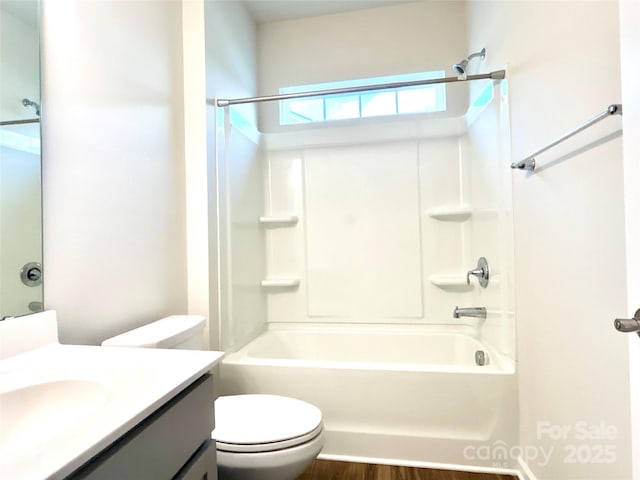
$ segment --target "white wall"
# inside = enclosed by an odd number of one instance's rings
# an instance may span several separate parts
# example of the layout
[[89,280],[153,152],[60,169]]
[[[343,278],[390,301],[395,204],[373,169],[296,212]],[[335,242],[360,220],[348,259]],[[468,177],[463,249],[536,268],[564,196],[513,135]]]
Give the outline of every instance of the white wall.
[[[444,70],[447,76],[453,76],[452,65],[468,55],[466,36],[465,2],[415,2],[345,13],[312,17],[261,24],[258,31],[259,91],[261,95],[277,94],[280,87],[301,85],[433,70]],[[260,110],[260,128],[264,133],[277,130],[278,103],[264,104]],[[460,115],[466,110],[467,93],[465,88],[458,96],[449,95],[448,104],[450,113]]]
[[46,267],[45,306],[58,311],[61,342],[96,344],[107,337],[169,314],[186,312],[187,306],[185,227],[185,197],[181,3],[175,2],[44,0],[42,7],[43,30],[44,260]]
[[204,0],[191,0],[182,2],[182,26],[183,40],[182,45],[184,89],[184,144],[185,150],[186,220],[187,292],[187,310],[189,314],[202,315],[207,319],[204,335],[204,349],[212,344],[217,345],[217,327],[211,328],[211,318],[217,325],[217,296],[211,291],[212,279],[217,260],[214,251],[210,250],[211,239],[215,234],[214,208],[210,208],[211,198],[215,198],[215,186],[209,183],[209,167],[207,159],[206,142],[207,133],[206,116],[207,105],[203,100],[206,96],[205,20],[204,7]]
[[[217,245],[216,211],[215,108],[204,104],[205,97],[255,95],[255,35],[253,22],[239,2],[119,2],[71,0],[43,5],[45,104],[45,242],[47,265],[47,308],[58,308],[63,342],[96,343],[106,337],[171,313],[196,313],[211,317],[210,345],[218,346]],[[112,36],[114,28],[126,34]],[[204,60],[206,19],[206,65]]]
[[[224,0],[205,0],[207,75],[207,98],[239,98],[257,95],[257,36],[255,23],[241,2],[232,2]],[[243,107],[238,107],[247,121],[255,125],[256,121],[255,105],[250,105]],[[215,113],[215,107],[211,106],[209,112]]]
[[[614,331],[611,320],[626,310],[625,292],[624,225],[621,142],[619,137],[585,149],[581,148],[620,130],[619,116],[603,122],[537,159],[541,167],[535,175],[513,171],[516,309],[520,386],[520,445],[555,449],[548,465],[534,458],[526,462],[536,478],[545,480],[588,479],[631,479],[630,473],[627,338]],[[616,2],[469,2],[470,45],[481,41],[490,53],[488,67],[495,68],[506,64],[510,90],[513,158],[517,161],[620,99],[618,14]],[[575,422],[615,427],[615,439],[582,440]],[[616,455],[613,463],[597,463],[595,445],[612,445]],[[566,439],[555,441],[540,427],[569,425]],[[572,444],[592,456],[582,463],[571,463]]]
[[[623,139],[625,184],[625,220],[626,234],[628,314],[630,318],[640,306],[640,249],[636,240],[640,235],[640,192],[637,187],[640,182],[640,135],[625,135]],[[640,90],[636,87],[640,82],[640,31],[637,27],[640,23],[640,3],[633,1],[621,1],[620,6],[620,29],[622,98],[624,109],[623,125],[627,132],[640,132]],[[640,361],[640,341],[636,335],[630,334],[628,337],[630,353],[629,357],[631,393],[632,446],[633,470],[633,480],[640,480],[640,377],[637,373],[637,366]]]

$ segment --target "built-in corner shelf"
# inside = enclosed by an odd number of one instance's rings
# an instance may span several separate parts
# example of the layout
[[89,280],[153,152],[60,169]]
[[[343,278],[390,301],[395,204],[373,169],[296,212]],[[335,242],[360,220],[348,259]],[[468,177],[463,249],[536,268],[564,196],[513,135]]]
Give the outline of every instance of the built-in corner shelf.
[[467,284],[466,278],[466,274],[434,274],[429,277],[429,281],[434,285],[438,287],[446,290],[450,290],[465,291],[473,289],[473,285]]
[[470,218],[472,211],[471,207],[464,205],[459,205],[455,206],[445,206],[435,207],[428,210],[427,213],[432,218],[443,221],[461,222]]
[[261,285],[263,288],[284,289],[294,289],[299,287],[300,283],[300,278],[275,278],[273,279],[265,279],[261,281]]
[[298,216],[294,215],[285,215],[281,216],[263,216],[259,217],[259,223],[266,227],[280,227],[295,226],[299,220]]

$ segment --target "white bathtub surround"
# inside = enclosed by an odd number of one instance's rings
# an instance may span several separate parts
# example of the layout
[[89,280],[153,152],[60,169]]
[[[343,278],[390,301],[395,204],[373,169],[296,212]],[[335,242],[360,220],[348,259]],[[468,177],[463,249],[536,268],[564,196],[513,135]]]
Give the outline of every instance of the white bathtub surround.
[[[265,228],[259,219],[264,216],[264,174],[261,153],[259,149],[259,132],[249,128],[249,123],[243,115],[226,110],[224,115],[218,112],[216,163],[218,170],[218,194],[220,225],[224,225],[219,234],[219,248],[220,340],[221,349],[238,349],[260,333],[266,320],[266,291],[262,282],[267,280],[265,262]],[[274,272],[273,279],[278,280],[294,277],[290,272]]]
[[[465,115],[432,117],[428,115],[371,118],[356,122],[338,122],[300,127],[284,132],[263,134],[261,154],[265,179],[264,216],[287,216],[298,220],[276,228],[263,228],[266,247],[266,278],[300,278],[297,289],[266,291],[267,322],[315,323],[458,324],[476,327],[486,342],[515,359],[515,319],[513,315],[513,258],[510,174],[501,167],[510,160],[507,87],[504,82],[478,82],[475,100]],[[491,274],[488,288],[481,288],[476,281],[466,284],[466,272],[475,267],[479,257],[487,257]],[[454,306],[484,306],[490,311],[486,320],[451,318]],[[240,233],[233,222],[228,227],[237,246],[248,242],[248,223]],[[245,295],[246,287],[230,291],[231,298]],[[231,135],[239,134],[231,114]],[[238,138],[237,150],[248,140]]]
[[[326,444],[322,454],[324,458],[374,459],[378,462],[484,470],[495,468],[494,462],[481,459],[473,453],[480,446],[502,442],[511,445],[516,444],[514,424],[517,418],[515,365],[510,359],[478,340],[472,327],[449,329],[436,326],[289,325],[270,325],[268,331],[237,352],[226,356],[221,368],[222,390],[228,393],[254,392],[280,394],[308,401],[321,408],[325,420]],[[490,360],[488,366],[475,365],[475,353],[478,349],[484,351]],[[516,459],[508,459],[499,467],[508,470],[514,468]]]
[[[0,411],[3,419],[0,434],[0,478],[20,480],[62,479],[120,437],[214,366],[222,356],[222,352],[182,351],[67,345],[59,344],[57,338],[57,319],[54,311],[0,321],[0,343],[4,349],[0,361]],[[19,349],[8,350],[6,345],[20,345]]]
[[[312,317],[339,317],[343,319],[370,318],[419,319],[423,316],[421,265],[420,200],[418,165],[418,145],[414,142],[400,142],[387,145],[307,149],[304,153],[304,179],[306,244],[307,316]],[[283,256],[277,243],[273,240],[274,255]]]

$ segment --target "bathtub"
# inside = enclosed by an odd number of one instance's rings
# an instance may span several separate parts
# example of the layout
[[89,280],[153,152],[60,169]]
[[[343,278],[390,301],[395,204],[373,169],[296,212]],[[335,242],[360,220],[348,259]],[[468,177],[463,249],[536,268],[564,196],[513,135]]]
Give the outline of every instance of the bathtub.
[[[512,473],[516,460],[490,453],[517,444],[517,385],[514,362],[478,340],[475,329],[468,327],[408,326],[380,326],[296,325],[270,324],[269,329],[237,352],[228,354],[223,361],[220,374],[223,394],[254,393],[273,393],[302,399],[317,405],[323,412],[327,441],[320,458],[480,471]],[[480,350],[488,361],[485,365],[476,365],[476,354]]]

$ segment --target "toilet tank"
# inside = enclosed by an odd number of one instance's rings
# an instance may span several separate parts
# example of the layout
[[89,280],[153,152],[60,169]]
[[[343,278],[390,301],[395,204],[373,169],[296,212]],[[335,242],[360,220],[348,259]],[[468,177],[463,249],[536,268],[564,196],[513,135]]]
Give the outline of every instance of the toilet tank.
[[197,315],[172,315],[113,337],[103,341],[102,346],[142,347],[151,348],[180,349],[199,350],[203,349],[203,334],[205,318]]

